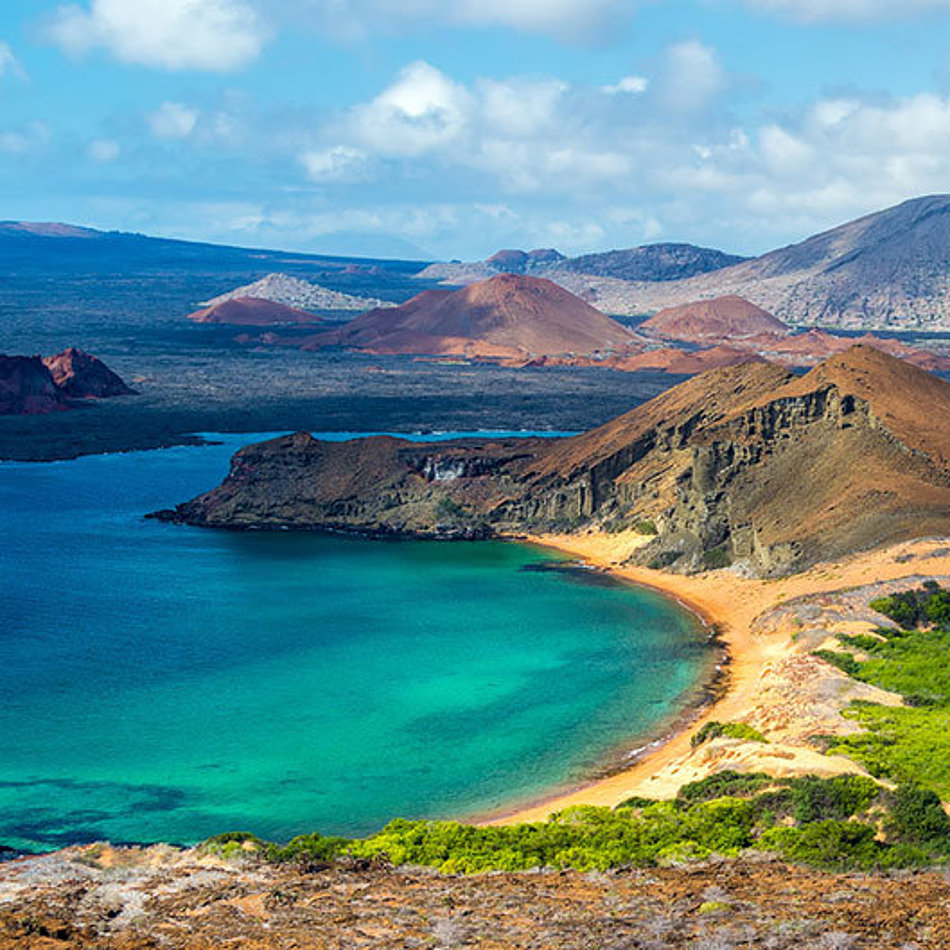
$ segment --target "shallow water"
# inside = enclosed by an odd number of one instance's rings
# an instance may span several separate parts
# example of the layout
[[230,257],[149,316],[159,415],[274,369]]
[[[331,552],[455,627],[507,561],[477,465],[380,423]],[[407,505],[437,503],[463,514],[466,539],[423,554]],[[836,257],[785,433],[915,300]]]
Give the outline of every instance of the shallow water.
[[651,592],[584,577],[584,573],[530,569],[557,556],[530,546],[505,543],[380,542],[290,533],[229,533],[144,521],[143,513],[184,500],[220,481],[232,451],[254,436],[224,436],[227,444],[85,458],[53,464],[0,463],[0,844],[39,849],[82,840],[194,842],[219,831],[241,829],[279,840],[309,830],[348,834],[371,832],[393,816],[460,816],[516,802],[582,778],[626,740],[649,732],[678,709],[708,669],[710,658],[693,617]]

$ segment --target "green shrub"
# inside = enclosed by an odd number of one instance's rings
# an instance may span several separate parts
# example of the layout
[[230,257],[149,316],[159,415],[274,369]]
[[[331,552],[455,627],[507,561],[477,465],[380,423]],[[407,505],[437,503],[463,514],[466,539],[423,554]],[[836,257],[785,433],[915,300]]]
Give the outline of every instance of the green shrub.
[[882,641],[874,637],[865,635],[852,635],[838,634],[837,639],[844,645],[868,653],[873,653],[882,646]]
[[209,838],[200,845],[201,850],[209,853],[216,854],[226,858],[236,857],[259,851],[267,846],[256,836],[249,832],[227,832]]
[[[877,784],[861,776],[774,778],[762,773],[723,772],[684,787],[674,801],[631,800],[613,810],[588,806],[570,807],[542,822],[484,828],[447,821],[393,820],[373,836],[352,840],[304,834],[283,845],[261,845],[264,860],[321,865],[342,857],[429,866],[448,874],[522,870],[540,867],[590,870],[683,863],[719,854],[731,857],[751,847],[776,852],[788,860],[834,869],[860,869],[931,864],[950,855],[948,831],[950,824],[935,795],[919,788],[903,787],[893,794],[884,792]],[[254,836],[239,834],[214,838],[226,847],[240,847]],[[886,842],[875,840],[881,815],[888,835]],[[873,805],[873,821],[866,816]]]
[[866,824],[833,820],[825,820],[799,828],[780,827],[764,832],[757,843],[758,849],[777,852],[783,859],[830,870],[843,870],[857,868],[869,869],[891,863],[886,845],[875,840],[875,827]]
[[853,703],[845,712],[846,716],[862,725],[867,732],[842,738],[829,751],[850,756],[863,764],[872,775],[890,778],[899,782],[917,782],[933,790],[945,800],[950,799],[950,710],[944,707],[930,708],[892,707],[869,703]]
[[821,659],[835,667],[850,676],[856,676],[860,671],[861,665],[851,654],[823,649],[813,651],[813,656]]
[[918,610],[916,599],[909,599],[905,596],[899,595],[892,595],[872,600],[869,604],[870,608],[894,621],[906,629],[912,629],[916,627],[918,622]]
[[724,737],[748,741],[767,743],[765,736],[755,728],[744,723],[734,722],[723,723],[716,721],[711,721],[704,724],[691,738],[691,744],[693,748],[697,748],[705,742],[720,737]]
[[841,775],[824,780],[813,776],[804,776],[787,780],[793,806],[792,817],[801,824],[824,820],[845,820],[864,812],[879,795],[882,788],[875,782],[865,776]]
[[659,553],[649,561],[648,568],[655,570],[663,570],[673,565],[682,556],[682,552],[671,550],[667,550]]
[[633,527],[636,532],[643,535],[658,535],[658,530],[654,522],[648,519],[641,519],[636,521]]
[[891,819],[889,830],[898,840],[919,845],[928,845],[943,853],[950,853],[950,817],[946,814],[936,793],[915,783],[900,784],[894,795],[890,811]]
[[436,505],[436,513],[438,517],[447,518],[453,520],[466,520],[470,517],[470,513],[461,505],[448,496],[441,496]]
[[703,565],[706,570],[716,570],[728,567],[731,563],[731,558],[728,543],[724,543],[703,552]]
[[346,838],[321,836],[318,832],[295,837],[283,846],[271,844],[266,847],[265,852],[267,859],[273,862],[327,863],[333,860],[346,850],[351,842]]
[[773,785],[776,780],[764,773],[741,773],[730,770],[723,770],[704,779],[682,785],[677,796],[677,801],[689,803],[700,801],[707,801],[727,796],[734,797],[748,797]]

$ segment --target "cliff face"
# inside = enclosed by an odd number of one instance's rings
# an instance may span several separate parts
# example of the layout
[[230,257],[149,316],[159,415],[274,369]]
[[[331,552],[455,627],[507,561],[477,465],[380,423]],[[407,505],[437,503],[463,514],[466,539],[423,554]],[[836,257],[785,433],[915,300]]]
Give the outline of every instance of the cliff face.
[[428,445],[378,437],[339,444],[320,443],[301,433],[246,448],[234,456],[230,475],[220,487],[163,516],[195,524],[239,528],[295,527],[452,538],[587,528],[614,530],[650,522],[657,536],[636,553],[639,561],[675,570],[693,571],[733,564],[763,576],[786,574],[820,560],[907,538],[950,532],[950,385],[875,350],[857,347],[798,378],[764,361],[729,367],[697,376],[609,424],[574,438],[454,442]]

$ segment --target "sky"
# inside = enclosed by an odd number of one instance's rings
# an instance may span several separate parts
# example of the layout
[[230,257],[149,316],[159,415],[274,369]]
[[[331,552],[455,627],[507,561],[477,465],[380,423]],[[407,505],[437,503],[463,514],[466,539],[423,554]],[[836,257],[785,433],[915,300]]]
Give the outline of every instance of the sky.
[[555,247],[568,255],[667,241],[689,242],[745,254],[760,253],[914,196],[950,191],[950,0],[75,0],[3,0],[0,10],[0,219],[52,221],[249,246],[372,256],[480,259],[503,247]]

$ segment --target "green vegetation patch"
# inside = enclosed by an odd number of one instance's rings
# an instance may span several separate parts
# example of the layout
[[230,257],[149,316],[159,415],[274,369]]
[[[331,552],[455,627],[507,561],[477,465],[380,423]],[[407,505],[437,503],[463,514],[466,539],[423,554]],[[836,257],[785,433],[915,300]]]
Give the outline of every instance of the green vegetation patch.
[[730,566],[731,562],[730,550],[728,543],[724,543],[703,552],[703,565],[705,570],[718,570]]
[[340,858],[429,866],[448,874],[523,870],[539,867],[586,870],[691,862],[715,855],[734,856],[751,849],[775,852],[788,860],[825,868],[862,869],[921,866],[944,862],[950,853],[950,822],[933,791],[906,785],[893,792],[862,776],[774,778],[762,773],[724,772],[685,786],[674,801],[632,799],[613,810],[582,805],[569,808],[542,822],[496,827],[478,827],[455,822],[394,820],[375,835],[359,840],[303,834],[284,845],[266,844],[246,834],[223,835],[206,843],[205,848],[229,855],[257,854],[263,860],[323,866]]
[[705,742],[716,738],[723,737],[741,740],[765,743],[768,741],[760,731],[744,723],[711,721],[704,724],[691,738],[691,744],[693,748],[697,748]]
[[869,606],[899,624],[900,629],[878,628],[876,636],[838,636],[843,646],[861,651],[867,659],[857,659],[851,652],[816,651],[816,655],[838,667],[853,678],[901,695],[907,705],[897,708],[866,702],[854,702],[844,714],[860,724],[867,732],[829,742],[827,751],[847,755],[862,763],[873,775],[907,783],[918,783],[950,801],[950,592],[931,581],[920,587],[873,600]]

